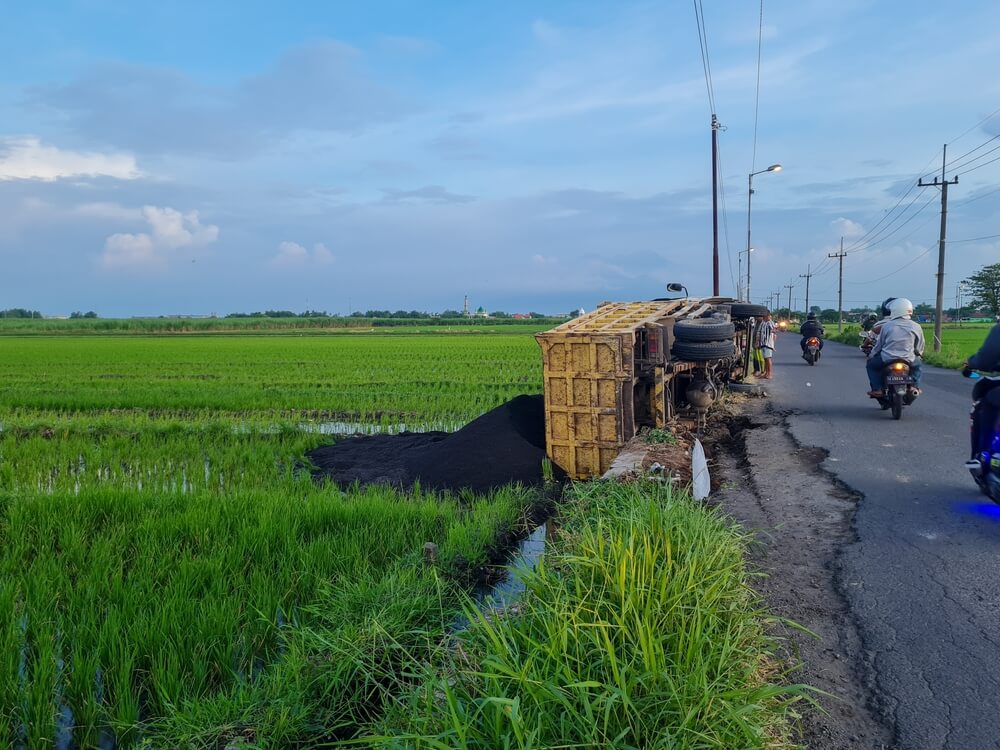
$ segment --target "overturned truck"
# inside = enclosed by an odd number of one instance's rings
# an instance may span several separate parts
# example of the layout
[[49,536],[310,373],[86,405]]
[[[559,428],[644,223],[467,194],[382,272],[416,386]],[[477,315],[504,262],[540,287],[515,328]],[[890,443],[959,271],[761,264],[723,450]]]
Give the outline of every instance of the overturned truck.
[[767,310],[761,306],[735,303],[726,297],[603,304],[596,310],[536,336],[542,350],[547,453],[551,461],[576,480],[602,476],[625,444],[644,427],[663,428],[678,415],[700,420],[730,380],[741,377],[746,370],[754,319]]

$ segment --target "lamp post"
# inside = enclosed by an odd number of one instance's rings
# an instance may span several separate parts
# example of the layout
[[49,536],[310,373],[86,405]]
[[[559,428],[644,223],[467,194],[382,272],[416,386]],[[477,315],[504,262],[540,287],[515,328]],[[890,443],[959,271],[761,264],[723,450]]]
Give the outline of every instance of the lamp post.
[[749,296],[744,294],[743,285],[742,262],[742,257],[744,254],[748,255],[748,267],[749,265],[749,254],[755,250],[751,247],[747,249],[738,251],[738,263],[739,265],[737,278],[738,282],[737,296],[739,301],[749,301]]
[[776,172],[781,171],[782,167],[780,164],[773,164],[765,169],[748,174],[748,208],[747,231],[747,249],[748,263],[746,288],[746,297],[749,301],[751,293],[751,264],[750,260],[751,238],[751,205],[753,192],[752,183],[752,179],[755,175],[762,174],[766,172]]

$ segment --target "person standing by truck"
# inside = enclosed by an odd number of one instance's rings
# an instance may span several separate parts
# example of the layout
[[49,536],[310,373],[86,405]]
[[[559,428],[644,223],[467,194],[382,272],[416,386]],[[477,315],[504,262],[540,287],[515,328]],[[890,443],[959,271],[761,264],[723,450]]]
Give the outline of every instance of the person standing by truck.
[[762,377],[766,379],[772,379],[773,373],[773,359],[776,343],[776,326],[771,317],[770,312],[766,312],[757,326],[756,337],[756,342],[761,352],[764,362],[764,371]]

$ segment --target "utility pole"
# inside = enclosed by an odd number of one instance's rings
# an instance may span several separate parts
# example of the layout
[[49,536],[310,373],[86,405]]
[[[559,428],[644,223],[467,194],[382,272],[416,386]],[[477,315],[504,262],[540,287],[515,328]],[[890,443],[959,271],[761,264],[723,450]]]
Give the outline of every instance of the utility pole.
[[794,285],[783,285],[788,291],[788,319],[791,320],[792,308],[792,290],[794,287]]
[[943,310],[945,255],[947,219],[947,200],[949,184],[958,184],[958,176],[949,182],[945,177],[947,144],[944,144],[943,150],[941,178],[935,177],[933,182],[924,183],[922,177],[918,182],[918,187],[937,186],[941,187],[941,216],[939,242],[939,253],[937,279],[936,306],[933,349],[936,353],[941,351],[941,337]]
[[843,250],[843,237],[841,237],[840,246],[840,253],[828,254],[829,258],[838,258],[839,262],[839,275],[838,298],[838,333],[842,332],[843,328],[842,296],[843,286],[843,260],[846,254]]
[[805,312],[808,317],[809,309],[809,296],[810,280],[812,275],[811,270],[811,264],[807,266],[807,274],[799,275],[800,278],[806,278],[805,306]]
[[717,133],[720,126],[714,112],[711,117],[712,176],[713,238],[713,296],[719,297],[720,293],[719,254],[718,219],[717,158],[718,149],[717,144]]

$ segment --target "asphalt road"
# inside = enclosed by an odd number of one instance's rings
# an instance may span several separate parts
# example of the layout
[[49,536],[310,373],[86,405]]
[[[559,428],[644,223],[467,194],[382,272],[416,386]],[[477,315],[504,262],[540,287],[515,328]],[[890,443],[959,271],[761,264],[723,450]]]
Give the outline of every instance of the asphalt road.
[[839,584],[857,624],[873,673],[876,699],[895,726],[898,746],[907,750],[1000,748],[1000,508],[982,497],[962,464],[967,457],[971,384],[954,371],[924,367],[923,395],[896,421],[865,395],[868,389],[863,356],[856,347],[827,342],[820,362],[811,367],[801,359],[797,335],[783,334],[778,339],[773,380],[768,388],[774,407],[787,413],[792,436],[803,445],[823,447],[829,454],[822,467],[862,496],[855,517],[857,540],[842,550]]

